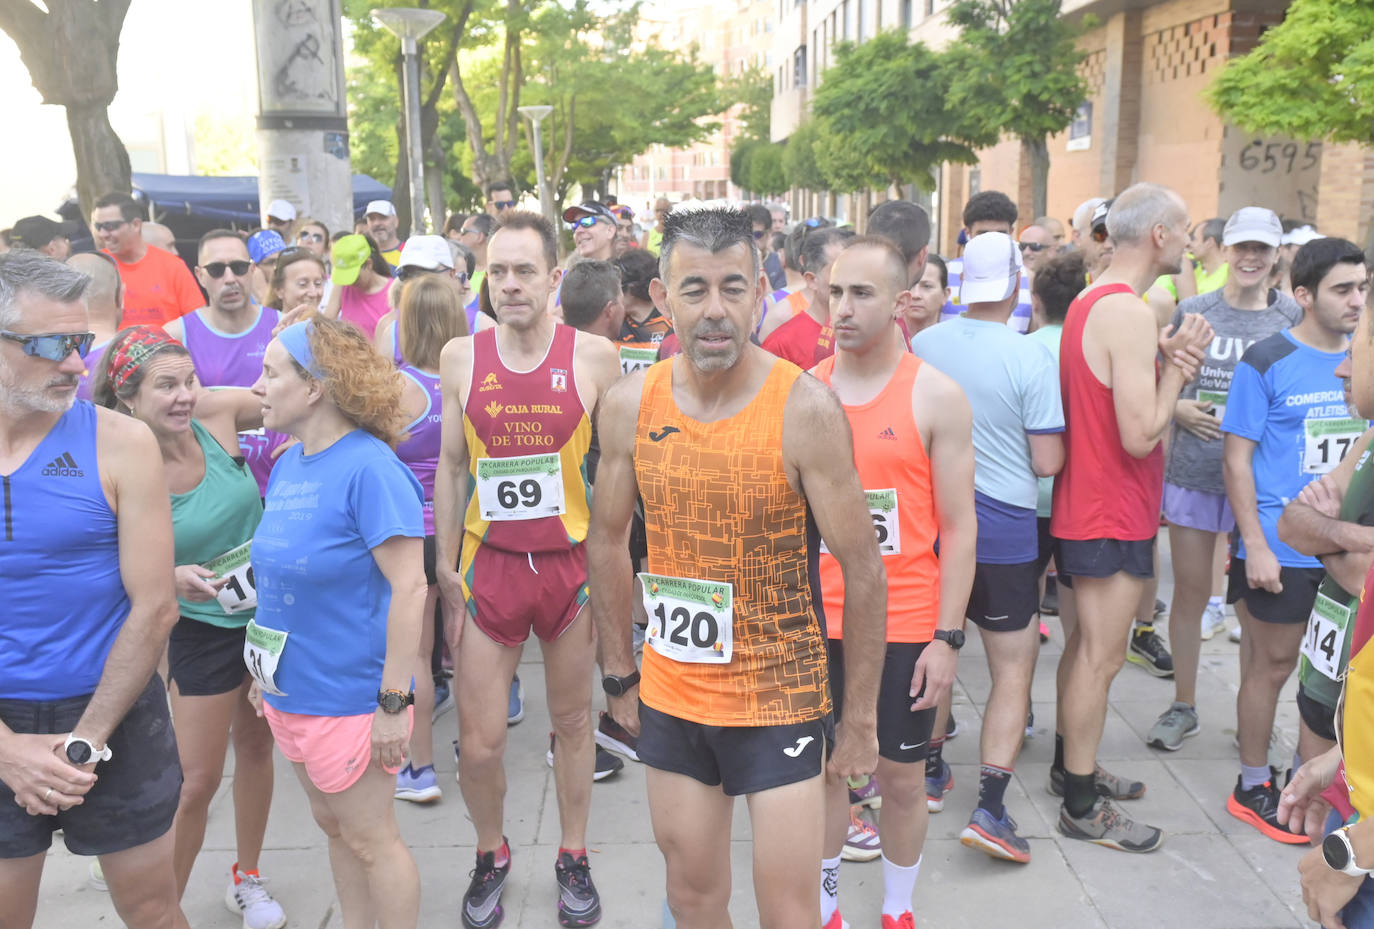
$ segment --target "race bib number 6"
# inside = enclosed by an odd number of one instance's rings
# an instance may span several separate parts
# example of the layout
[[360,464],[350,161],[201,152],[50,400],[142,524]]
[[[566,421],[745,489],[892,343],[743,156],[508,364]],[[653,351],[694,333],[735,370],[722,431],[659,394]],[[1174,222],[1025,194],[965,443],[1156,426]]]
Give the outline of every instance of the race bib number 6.
[[217,593],[217,600],[226,613],[232,614],[254,609],[257,604],[255,581],[250,559],[251,539],[237,547],[207,562],[203,567],[214,572],[216,579],[225,581]]
[[[865,490],[866,501],[874,529],[881,557],[901,554],[900,524],[897,492],[894,488],[875,490]],[[820,552],[828,554],[830,551],[823,538],[820,544]]]
[[1367,426],[1365,420],[1352,418],[1334,418],[1330,419],[1307,419],[1304,424],[1304,446],[1303,469],[1306,474],[1325,474],[1332,470],[1345,456]]
[[1351,617],[1351,608],[1318,592],[1301,647],[1301,652],[1318,672],[1334,682],[1340,679],[1340,664]]
[[561,458],[557,453],[506,458],[485,458],[477,460],[477,493],[481,518],[487,521],[514,521],[561,515],[565,512]]
[[731,584],[639,573],[648,623],[645,641],[662,656],[678,662],[724,664],[731,660],[733,645],[733,601]]

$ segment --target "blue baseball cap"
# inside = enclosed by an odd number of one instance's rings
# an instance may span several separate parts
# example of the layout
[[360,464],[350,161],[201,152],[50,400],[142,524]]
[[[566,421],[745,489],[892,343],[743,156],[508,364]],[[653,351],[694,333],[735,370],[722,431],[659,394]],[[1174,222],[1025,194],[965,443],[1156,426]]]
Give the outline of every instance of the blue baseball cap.
[[274,230],[261,230],[248,237],[247,244],[251,260],[257,264],[285,249],[287,245],[279,233]]

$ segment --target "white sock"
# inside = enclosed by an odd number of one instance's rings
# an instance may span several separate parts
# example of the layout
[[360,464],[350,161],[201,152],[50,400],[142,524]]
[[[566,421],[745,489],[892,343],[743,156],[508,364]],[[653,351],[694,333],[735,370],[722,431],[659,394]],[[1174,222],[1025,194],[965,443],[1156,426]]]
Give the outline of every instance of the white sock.
[[823,859],[821,865],[821,882],[820,897],[821,919],[822,927],[828,923],[838,908],[839,870],[842,857],[837,856],[831,859]]
[[913,908],[914,889],[919,873],[922,858],[918,857],[918,861],[914,865],[907,867],[895,865],[882,854],[882,867],[884,883],[884,897],[881,914],[896,918]]

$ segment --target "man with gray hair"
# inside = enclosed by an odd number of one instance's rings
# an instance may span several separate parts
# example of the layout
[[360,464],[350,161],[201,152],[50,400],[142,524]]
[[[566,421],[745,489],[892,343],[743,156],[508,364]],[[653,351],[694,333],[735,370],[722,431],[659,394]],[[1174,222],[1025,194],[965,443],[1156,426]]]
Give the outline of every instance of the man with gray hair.
[[[747,795],[754,843],[755,891],[761,926],[821,926],[819,861],[823,844],[824,779],[871,773],[877,765],[877,693],[885,646],[886,581],[868,508],[856,471],[847,419],[837,399],[821,382],[750,342],[751,325],[766,286],[748,215],[733,209],[682,210],[665,218],[659,278],[650,284],[654,303],[670,308],[683,354],[623,378],[607,392],[598,418],[602,453],[588,539],[593,608],[603,650],[608,711],[633,736],[646,772],[651,819],[667,868],[669,909],[682,929],[728,925],[731,817],[736,795]],[[844,574],[845,717],[827,767],[825,757],[833,735],[824,628],[812,599],[809,565],[814,554],[808,511]],[[649,543],[648,572],[640,575],[648,621],[641,678],[635,667],[631,634],[631,573],[625,552],[636,501],[642,499]]]
[[[1057,828],[1066,836],[1129,851],[1153,851],[1163,842],[1162,830],[1134,822],[1116,809],[1113,800],[1143,794],[1143,786],[1108,774],[1095,765],[1104,723],[1108,691],[1123,662],[1132,619],[1147,579],[1153,576],[1153,540],[1157,531],[1163,488],[1162,442],[1182,387],[1194,378],[1213,330],[1199,315],[1186,314],[1174,330],[1159,334],[1151,308],[1139,297],[1159,275],[1179,272],[1188,238],[1186,205],[1172,190],[1144,182],[1130,187],[1115,200],[1106,221],[1115,249],[1109,268],[1068,309],[1061,343],[1060,374],[1066,425],[1066,461],[1055,482],[1051,522],[1061,582],[1075,591],[1078,621],[1066,624],[1066,640],[1060,676],[1059,728],[1050,780],[1051,792],[1064,797]],[[1165,359],[1156,377],[1156,351]]]
[[77,391],[77,398],[91,400],[94,377],[108,344],[120,328],[122,319],[123,288],[114,259],[104,253],[92,252],[73,255],[66,263],[69,267],[87,275],[91,280],[84,294],[90,329],[94,336],[94,342],[85,359],[86,366]]
[[579,330],[601,336],[613,342],[619,341],[625,310],[622,300],[620,272],[613,262],[590,259],[579,262],[564,275],[561,294],[565,323]]
[[117,912],[128,927],[185,928],[172,868],[173,825],[182,779],[164,688],[155,670],[178,612],[173,581],[173,543],[169,496],[160,452],[152,433],[140,421],[75,400],[78,381],[93,339],[82,300],[89,278],[73,269],[26,249],[0,257],[0,464],[4,534],[0,549],[0,586],[6,598],[0,658],[0,926],[32,927],[45,857],[57,830],[72,853],[98,856]]

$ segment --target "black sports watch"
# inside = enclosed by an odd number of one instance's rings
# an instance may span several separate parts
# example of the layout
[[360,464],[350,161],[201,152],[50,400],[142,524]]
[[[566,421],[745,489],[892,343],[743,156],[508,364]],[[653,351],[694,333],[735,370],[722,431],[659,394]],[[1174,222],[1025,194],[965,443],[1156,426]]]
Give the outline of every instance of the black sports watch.
[[379,690],[377,697],[378,705],[385,713],[393,715],[401,712],[414,703],[414,692],[406,693],[396,690]]
[[933,634],[933,638],[944,642],[957,652],[964,646],[966,639],[964,631],[959,629],[951,630],[943,630],[937,629]]
[[603,690],[608,696],[622,696],[639,683],[641,675],[638,669],[626,676],[604,675],[602,682]]
[[1348,827],[1335,830],[1324,838],[1321,846],[1324,859],[1328,866],[1332,869],[1351,876],[1368,876],[1372,871],[1358,866],[1355,861],[1354,851],[1347,834]]

